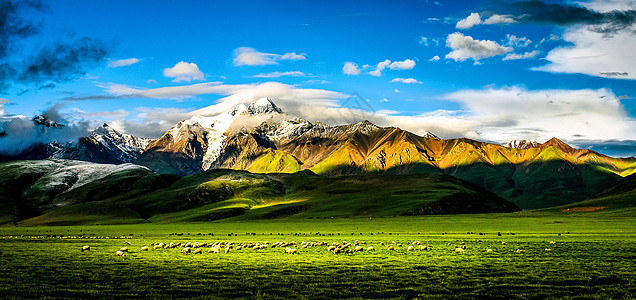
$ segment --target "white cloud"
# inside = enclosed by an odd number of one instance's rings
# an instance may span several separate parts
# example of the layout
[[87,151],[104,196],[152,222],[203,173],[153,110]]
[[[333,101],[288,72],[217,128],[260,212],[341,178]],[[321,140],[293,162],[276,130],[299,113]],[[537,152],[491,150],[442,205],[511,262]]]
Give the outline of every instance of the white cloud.
[[634,10],[636,7],[636,0],[594,0],[592,1],[577,1],[577,5],[578,4],[587,8],[600,12],[608,12],[616,10],[623,11],[630,10]]
[[163,74],[165,77],[174,78],[173,82],[189,81],[198,80],[204,80],[205,75],[199,70],[198,66],[194,63],[189,63],[182,61],[171,68],[167,68],[163,70]]
[[287,76],[296,77],[304,77],[307,75],[304,73],[299,71],[295,71],[281,72],[275,71],[275,72],[260,74],[251,76],[251,77],[260,78],[275,78]]
[[347,75],[359,75],[361,71],[357,64],[356,64],[352,62],[345,62],[343,68],[343,73]]
[[528,90],[518,87],[511,88],[475,90],[463,90],[446,95],[446,99],[460,103],[466,113],[461,117],[475,123],[474,131],[479,132],[482,139],[503,142],[513,139],[530,139],[542,141],[554,137],[568,140],[587,139],[597,140],[616,139],[636,139],[636,121],[628,116],[618,97],[608,90],[604,89],[593,90],[589,89],[579,90]]
[[518,37],[514,35],[508,34],[507,33],[506,39],[504,43],[505,45],[515,47],[528,47],[532,42],[531,40],[526,37]]
[[522,53],[524,54],[511,53],[507,54],[502,60],[511,60],[528,59],[533,58],[540,53],[538,50],[533,50],[535,51],[528,52]]
[[388,66],[391,64],[391,61],[387,59],[383,61],[379,63],[378,63],[375,70],[369,72],[370,75],[378,77],[381,76],[381,72]]
[[407,84],[411,84],[422,83],[413,78],[395,78],[390,82],[398,82]]
[[138,63],[140,60],[136,58],[127,58],[129,59],[124,59],[111,61],[108,63],[108,67],[110,68],[114,68],[118,67],[127,66]]
[[305,60],[306,58],[304,54],[296,54],[295,52],[287,53],[282,55],[269,53],[260,52],[252,48],[248,47],[241,47],[234,50],[234,55],[233,64],[236,66],[260,66],[278,64],[278,60]]
[[547,54],[545,59],[549,61],[549,64],[532,69],[537,70],[558,73],[580,73],[594,76],[621,79],[636,79],[636,62],[633,51],[636,47],[636,25],[632,25],[630,29],[614,33],[611,37],[595,31],[588,27],[576,27],[568,29],[563,35],[563,39],[572,45],[563,47],[559,47],[552,50]]
[[390,64],[389,67],[392,70],[408,70],[413,69],[416,64],[414,60],[408,59],[407,59],[403,61],[395,61]]
[[461,29],[467,29],[473,26],[477,25],[481,23],[481,19],[479,14],[477,13],[472,13],[466,18],[461,20],[456,23],[456,28]]
[[428,38],[423,36],[420,36],[419,42],[418,42],[420,45],[429,46]]
[[153,79],[150,79],[146,81],[148,84],[157,84],[157,81]]
[[482,23],[486,25],[495,24],[507,24],[516,23],[517,21],[510,15],[502,15],[494,14],[491,16]]
[[436,55],[434,56],[430,59],[428,60],[432,62],[433,62],[441,60],[440,59],[440,57]]
[[381,102],[389,102],[391,101],[385,98],[384,98],[379,101]]
[[286,53],[279,57],[278,59],[281,60],[305,60],[306,58],[304,54],[297,54],[294,52],[290,52],[292,53]]
[[513,48],[500,45],[493,41],[487,40],[475,40],[470,36],[466,36],[456,31],[455,33],[449,34],[446,41],[446,45],[453,50],[444,57],[447,59],[452,59],[456,61],[464,61],[468,59],[473,59],[477,64],[480,59],[482,59],[505,54],[514,50]]
[[394,93],[400,93],[401,91],[397,89],[394,89]]
[[118,96],[136,94],[140,93],[144,91],[144,89],[138,88],[134,88],[128,85],[111,83],[105,84],[101,83],[97,83],[97,86],[102,88],[110,95],[114,96]]

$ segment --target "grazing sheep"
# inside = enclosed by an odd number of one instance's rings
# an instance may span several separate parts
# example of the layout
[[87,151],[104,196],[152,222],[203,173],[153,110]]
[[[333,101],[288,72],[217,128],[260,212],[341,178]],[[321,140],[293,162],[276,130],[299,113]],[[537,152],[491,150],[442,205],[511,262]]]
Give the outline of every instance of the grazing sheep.
[[191,253],[193,254],[202,254],[202,249],[198,248]]
[[451,243],[447,243],[447,246],[451,246],[452,244]]
[[131,242],[126,242],[127,245],[132,245]]
[[228,244],[225,249],[224,252],[225,254],[229,253],[232,248],[232,246]]
[[487,253],[492,252],[493,252],[493,249],[487,248],[485,249]]
[[456,249],[455,247],[455,252],[460,254],[464,254],[465,252],[466,251],[462,248],[457,247]]
[[191,248],[190,247],[186,247],[182,249],[181,252],[182,254],[186,254],[191,252]]
[[369,252],[371,251],[375,251],[375,248],[372,246],[370,246],[365,250]]
[[396,249],[391,245],[389,245],[386,249],[389,251],[393,251]]
[[141,247],[140,251],[147,251],[150,249],[146,246],[142,246],[144,247]]
[[160,245],[155,245],[153,248],[155,250],[164,248]]
[[287,254],[297,254],[297,249],[289,248],[291,247],[286,247],[285,252]]
[[413,251],[414,249],[415,248],[411,245],[409,246],[408,246],[406,251]]
[[549,248],[545,248],[546,253],[547,252],[551,252],[553,250]]
[[126,256],[126,253],[122,251],[117,251],[116,254],[118,256]]
[[427,247],[423,245],[419,245],[419,250],[427,250]]
[[502,245],[506,245],[506,244],[505,240],[503,243],[502,241]]
[[90,246],[86,245],[87,246],[83,246],[81,249],[81,252],[85,251],[89,251],[90,250]]
[[334,246],[329,246],[328,248],[327,246],[327,251],[332,252],[337,248]]
[[118,251],[127,252],[128,252],[128,248],[127,247],[123,247]]
[[209,251],[208,252],[208,253],[212,253],[219,254],[220,252],[220,248],[218,246],[215,246],[211,247]]
[[355,252],[363,251],[365,249],[361,246],[356,246],[354,249]]
[[552,244],[556,244],[556,242],[555,241],[551,241],[548,243]]
[[524,251],[525,250],[518,249],[514,252],[519,253],[523,253]]

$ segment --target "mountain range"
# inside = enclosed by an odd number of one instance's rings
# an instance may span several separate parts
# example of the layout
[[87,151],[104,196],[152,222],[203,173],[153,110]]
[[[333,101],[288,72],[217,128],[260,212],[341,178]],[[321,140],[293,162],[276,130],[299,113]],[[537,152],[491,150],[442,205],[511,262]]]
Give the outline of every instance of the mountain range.
[[17,158],[37,159],[46,157],[116,164],[133,162],[160,173],[187,176],[213,169],[245,170],[254,173],[290,173],[308,170],[324,177],[372,174],[386,175],[441,174],[453,176],[489,190],[525,209],[531,209],[564,205],[587,199],[636,171],[636,158],[612,158],[587,149],[576,149],[555,138],[543,143],[524,140],[514,141],[501,145],[463,138],[441,139],[430,132],[423,137],[395,127],[379,127],[367,121],[336,126],[306,120],[287,114],[270,99],[262,98],[247,105],[241,104],[221,114],[211,114],[205,109],[194,112],[191,117],[178,123],[159,138],[153,141],[119,133],[105,124],[74,143],[39,145],[50,150],[40,157],[24,155]]

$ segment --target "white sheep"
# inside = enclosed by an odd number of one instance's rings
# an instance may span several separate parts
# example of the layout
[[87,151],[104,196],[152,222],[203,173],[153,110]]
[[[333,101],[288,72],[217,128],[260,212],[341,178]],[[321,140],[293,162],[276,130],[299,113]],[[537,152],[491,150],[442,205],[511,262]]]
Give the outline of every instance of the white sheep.
[[126,256],[126,253],[122,251],[117,251],[116,254],[118,256]]
[[286,247],[285,252],[287,254],[297,254],[297,249],[289,248],[291,247]]
[[148,251],[149,249],[150,248],[146,246],[142,246],[144,247],[141,247],[140,251]]
[[202,249],[198,248],[196,249],[191,253],[194,254],[202,254]]
[[411,245],[408,246],[406,251],[413,251],[414,249],[415,248]]
[[181,252],[183,254],[185,254],[190,253],[191,249],[190,247],[186,247],[182,249]]
[[122,247],[122,249],[121,247],[119,251],[126,252],[128,252],[128,248],[126,247]]
[[463,254],[465,253],[465,250],[463,248],[457,247],[456,246],[455,251],[456,253]]
[[356,246],[354,249],[355,252],[363,251],[365,249],[361,246]]
[[371,252],[371,251],[375,251],[375,248],[373,246],[369,246],[366,250],[366,251]]
[[493,249],[487,248],[485,249],[487,253],[494,252]]
[[81,252],[85,251],[89,251],[90,250],[90,246],[86,245],[81,248]]
[[518,249],[514,252],[518,253],[522,253],[525,251],[521,249]]

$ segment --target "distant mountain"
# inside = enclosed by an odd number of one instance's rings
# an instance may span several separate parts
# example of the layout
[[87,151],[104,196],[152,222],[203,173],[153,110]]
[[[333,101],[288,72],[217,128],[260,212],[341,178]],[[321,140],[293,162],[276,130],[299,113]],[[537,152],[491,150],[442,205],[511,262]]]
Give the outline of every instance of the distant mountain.
[[240,105],[223,114],[212,117],[195,116],[178,124],[161,138],[150,145],[137,162],[157,171],[182,175],[192,174],[211,168],[228,168],[259,173],[292,172],[308,169],[318,174],[329,176],[373,173],[392,174],[417,174],[442,173],[457,177],[486,188],[524,208],[540,208],[576,202],[595,194],[636,170],[636,159],[620,159],[608,157],[593,151],[575,149],[555,138],[542,144],[531,141],[515,141],[503,146],[463,138],[445,140],[429,134],[423,137],[395,127],[379,127],[367,121],[349,125],[331,126],[317,122],[312,122],[287,115],[269,99],[264,98],[248,105]]
[[[137,137],[121,133],[104,123],[103,125],[92,131],[85,137],[80,137],[77,141],[65,142],[35,143],[24,149],[18,153],[10,155],[0,155],[0,161],[23,160],[43,159],[48,158],[80,160],[101,163],[116,164],[129,163],[136,159],[143,151],[151,141],[151,139]],[[42,115],[34,118],[33,122],[42,132],[62,129],[66,126],[55,122]]]
[[126,134],[122,134],[111,127],[106,123],[91,132],[89,136],[80,138],[76,143],[70,143],[52,155],[51,158],[63,159],[67,159],[113,164],[129,163],[135,160],[143,151],[151,141],[151,139],[145,138],[141,138]]
[[243,171],[227,170],[211,170],[185,177],[157,174],[144,167],[129,164],[113,165],[75,161],[46,159],[37,161],[19,161],[0,163],[0,225],[16,224],[25,226],[99,224],[160,223],[219,220],[227,218],[250,219],[358,217],[372,217],[408,215],[511,212],[520,210],[517,206],[480,187],[450,176],[422,174],[410,175],[368,175],[324,177],[305,171],[289,174],[255,174]]

